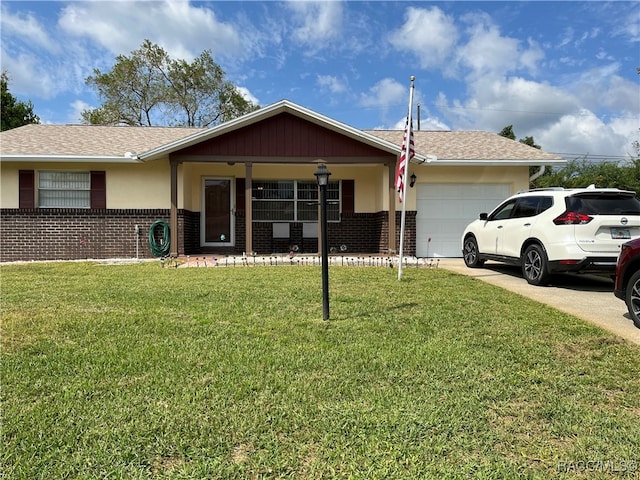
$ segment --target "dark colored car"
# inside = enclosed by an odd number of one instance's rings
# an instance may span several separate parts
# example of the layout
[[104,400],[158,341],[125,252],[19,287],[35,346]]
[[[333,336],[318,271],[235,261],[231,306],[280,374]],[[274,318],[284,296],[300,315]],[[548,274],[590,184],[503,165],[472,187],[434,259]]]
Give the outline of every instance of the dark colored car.
[[625,301],[628,308],[629,314],[636,327],[640,328],[640,238],[638,238],[623,244],[617,261],[614,292],[615,296]]

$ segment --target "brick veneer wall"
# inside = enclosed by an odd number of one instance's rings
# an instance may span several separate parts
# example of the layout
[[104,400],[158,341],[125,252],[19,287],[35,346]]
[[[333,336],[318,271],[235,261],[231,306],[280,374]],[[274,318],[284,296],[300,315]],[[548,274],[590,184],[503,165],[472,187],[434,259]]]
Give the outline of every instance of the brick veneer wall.
[[191,254],[200,253],[200,213],[186,210],[179,210],[179,232],[183,232],[179,239],[179,252],[189,255]]
[[[340,222],[328,222],[328,238],[329,248],[339,252],[342,245],[347,247],[347,253],[379,253],[388,251],[388,212],[379,212],[375,213],[358,213],[344,214]],[[272,227],[271,223],[254,222],[252,244],[255,252],[259,254],[284,253],[289,251],[290,246],[297,245],[300,253],[318,253],[318,241],[314,239],[303,239],[302,228],[302,223],[290,223],[290,239],[272,239]],[[406,211],[405,255],[415,255],[416,217],[416,211]],[[236,222],[236,247],[234,253],[241,253],[244,249],[244,216],[238,216]],[[396,244],[399,245],[401,212],[396,213]]]
[[[152,258],[148,238],[148,231],[152,223],[157,220],[169,221],[169,210],[161,209],[153,210],[69,209],[1,209],[0,214],[0,261],[51,260],[66,260],[96,258],[136,258],[136,239],[135,226],[139,225],[138,244],[138,258]],[[180,212],[179,223],[185,226],[184,212]]]
[[[0,261],[59,260],[113,258],[136,258],[136,241],[135,226],[139,225],[138,258],[152,258],[148,238],[148,231],[152,223],[157,220],[169,221],[169,210],[51,209],[1,209],[0,214]],[[346,245],[348,253],[373,253],[388,252],[388,212],[344,214],[340,222],[328,224],[328,246],[340,251],[340,245]],[[252,245],[257,254],[268,254],[288,251],[291,245],[298,245],[300,253],[318,253],[318,243],[316,239],[302,239],[302,223],[291,223],[289,240],[272,239],[272,227],[270,223],[254,222]],[[178,248],[180,253],[193,255],[205,252],[200,246],[200,213],[179,209],[178,216],[179,237]],[[236,247],[215,249],[215,253],[241,254],[245,248],[245,216],[240,214],[236,216]],[[407,211],[406,216],[405,255],[415,255],[415,239],[416,233],[415,212]],[[400,212],[396,212],[396,242],[399,246]]]
[[[415,256],[416,252],[416,239],[417,235],[416,222],[416,211],[405,211],[405,227],[404,250],[403,255],[411,256]],[[396,247],[399,251],[400,241],[401,217],[401,212],[396,212]],[[385,231],[385,239],[389,239]],[[388,223],[386,231],[388,232]]]

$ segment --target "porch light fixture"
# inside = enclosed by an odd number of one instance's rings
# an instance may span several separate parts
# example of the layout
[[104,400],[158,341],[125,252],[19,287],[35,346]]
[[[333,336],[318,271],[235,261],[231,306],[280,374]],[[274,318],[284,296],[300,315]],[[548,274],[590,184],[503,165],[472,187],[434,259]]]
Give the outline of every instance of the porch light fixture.
[[329,306],[328,263],[328,246],[327,223],[327,206],[326,193],[329,176],[331,175],[324,163],[319,163],[317,171],[313,174],[316,176],[320,191],[321,229],[322,282],[322,294],[323,320],[329,320]]
[[412,188],[413,188],[416,182],[417,177],[416,177],[415,173],[412,173],[411,177],[410,175],[410,182],[409,186]]

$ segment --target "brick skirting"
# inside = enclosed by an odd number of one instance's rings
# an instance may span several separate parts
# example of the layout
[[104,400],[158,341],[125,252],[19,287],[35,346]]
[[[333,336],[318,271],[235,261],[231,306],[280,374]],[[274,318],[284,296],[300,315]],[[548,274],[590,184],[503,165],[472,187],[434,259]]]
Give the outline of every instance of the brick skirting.
[[[153,258],[149,245],[148,231],[152,223],[157,220],[169,221],[169,210],[160,209],[156,210],[70,209],[1,209],[0,214],[0,261],[53,260],[60,260],[118,258],[135,258],[137,246],[139,258]],[[135,225],[139,225],[139,232],[136,236]]]
[[[157,220],[169,221],[169,209],[146,210],[78,209],[0,209],[0,261],[59,260],[120,258],[152,258],[147,233],[152,223]],[[388,249],[388,212],[344,214],[340,222],[329,223],[328,230],[329,248],[338,252],[344,244],[347,253],[386,253]],[[211,250],[200,248],[200,213],[180,209],[178,213],[179,239],[178,250],[180,254],[192,255],[209,251],[217,253],[240,254],[245,250],[245,216],[236,215],[235,247]],[[301,253],[316,253],[318,249],[317,239],[302,239],[302,223],[291,223],[289,240],[272,239],[272,224],[255,222],[253,226],[253,249],[258,254],[287,252],[291,246],[297,245]],[[415,239],[416,233],[415,210],[406,214],[405,255],[415,255]],[[400,213],[396,211],[396,241],[399,246]],[[136,237],[136,224],[140,229]]]

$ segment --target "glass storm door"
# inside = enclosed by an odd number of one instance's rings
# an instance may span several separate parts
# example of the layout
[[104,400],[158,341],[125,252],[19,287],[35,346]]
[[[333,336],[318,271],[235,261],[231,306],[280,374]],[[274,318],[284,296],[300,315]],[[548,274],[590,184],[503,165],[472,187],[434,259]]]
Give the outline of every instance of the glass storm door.
[[203,188],[203,204],[201,220],[201,244],[204,246],[219,246],[224,245],[228,246],[234,244],[234,230],[233,193],[232,180],[227,178],[205,178]]

